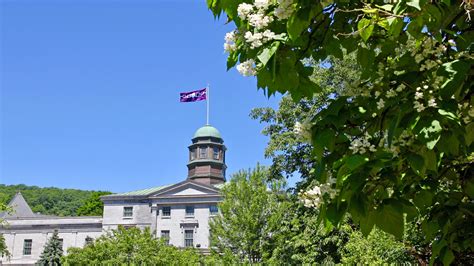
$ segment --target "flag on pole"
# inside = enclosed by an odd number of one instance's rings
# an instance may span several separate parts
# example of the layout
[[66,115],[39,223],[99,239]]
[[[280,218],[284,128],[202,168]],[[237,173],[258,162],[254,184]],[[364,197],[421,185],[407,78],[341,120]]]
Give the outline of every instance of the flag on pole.
[[188,92],[186,92],[180,93],[180,102],[192,102],[206,100],[207,98],[207,92],[205,87],[204,89]]

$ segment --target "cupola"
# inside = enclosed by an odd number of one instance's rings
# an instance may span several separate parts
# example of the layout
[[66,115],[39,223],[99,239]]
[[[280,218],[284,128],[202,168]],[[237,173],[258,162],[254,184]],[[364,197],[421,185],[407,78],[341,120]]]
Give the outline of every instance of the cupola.
[[188,170],[188,179],[208,185],[220,184],[225,182],[225,172],[226,168],[225,161],[225,155],[226,147],[220,133],[216,128],[209,125],[205,125],[196,131],[192,139],[192,143],[189,147],[189,163],[187,164]]

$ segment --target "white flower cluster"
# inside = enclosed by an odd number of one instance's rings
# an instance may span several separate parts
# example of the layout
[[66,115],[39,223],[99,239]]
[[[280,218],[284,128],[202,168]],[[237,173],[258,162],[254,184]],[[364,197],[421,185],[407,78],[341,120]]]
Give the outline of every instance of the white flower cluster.
[[228,52],[231,52],[236,50],[236,48],[237,48],[235,43],[237,38],[236,32],[235,30],[227,33],[226,33],[225,37],[224,50]]
[[312,137],[311,130],[311,125],[307,123],[304,123],[296,122],[293,129],[293,132],[302,139],[306,141],[311,141],[311,135]]
[[273,18],[269,16],[265,16],[265,14],[259,13],[255,13],[257,14],[252,14],[248,15],[248,18],[249,24],[256,28],[258,30],[260,30],[266,28],[273,20]]
[[240,73],[244,76],[252,76],[256,75],[255,62],[253,59],[249,59],[237,65],[237,67],[236,67],[239,72]]
[[414,141],[414,135],[409,132],[405,130],[405,131],[402,132],[398,138],[393,139],[390,148],[388,145],[388,140],[387,142],[388,135],[388,131],[385,131],[384,134],[379,143],[379,147],[384,148],[384,149],[393,153],[394,157],[397,157],[400,152],[400,147],[404,147],[412,145]]
[[365,132],[364,136],[360,138],[357,138],[353,140],[352,141],[349,148],[354,154],[356,153],[363,154],[367,152],[367,151],[374,152],[377,150],[375,146],[376,145],[371,144],[369,140],[373,137],[366,132]]
[[[435,98],[431,97],[428,99],[427,106],[425,106],[423,101],[425,97],[425,96],[424,92],[429,89],[429,85],[424,85],[421,87],[417,87],[416,90],[414,98],[415,99],[413,103],[415,108],[417,112],[421,112],[425,110],[427,107],[431,107],[436,108],[437,104]],[[431,95],[433,94],[433,90],[429,90],[428,92],[430,96]]]
[[335,198],[337,194],[337,190],[333,188],[332,187],[335,182],[335,180],[334,179],[330,179],[328,183],[323,184],[319,186],[315,186],[309,190],[307,191],[300,191],[298,194],[300,199],[304,204],[306,207],[311,208],[316,208],[320,206],[324,199],[323,198],[324,195],[328,195],[331,199]]
[[269,30],[265,30],[263,33],[257,32],[253,34],[250,32],[246,32],[244,37],[247,43],[249,43],[252,49],[260,47],[260,46],[269,41],[275,38],[275,33]]
[[293,0],[278,0],[278,7],[276,7],[274,11],[274,15],[280,20],[286,19],[290,17],[294,11]]
[[[426,38],[421,47],[421,51],[416,51],[416,50],[412,52],[412,56],[414,56],[416,63],[421,64],[420,69],[422,71],[426,70],[430,70],[435,67],[441,64],[441,60],[432,60],[433,56],[438,57],[442,56],[447,49],[445,45],[440,43],[436,43],[435,41],[430,38]],[[447,43],[453,47],[451,40]]]

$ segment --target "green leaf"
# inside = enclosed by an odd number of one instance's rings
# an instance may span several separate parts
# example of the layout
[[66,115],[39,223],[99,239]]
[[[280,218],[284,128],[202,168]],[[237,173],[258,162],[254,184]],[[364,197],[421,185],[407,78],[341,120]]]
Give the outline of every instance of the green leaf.
[[402,112],[400,111],[398,111],[397,119],[393,119],[388,130],[388,134],[387,139],[389,148],[391,146],[395,130],[398,126],[402,117]]
[[376,222],[377,226],[386,232],[394,235],[397,239],[401,239],[403,237],[404,227],[403,211],[403,207],[401,203],[395,200],[390,200],[387,204],[383,205],[381,209],[378,213],[378,218]]
[[474,181],[472,180],[467,180],[463,187],[463,191],[472,199],[474,199]]
[[231,52],[233,53],[230,53],[227,59],[227,70],[228,70],[235,66],[238,61],[238,54],[235,52]]
[[404,23],[402,18],[393,18],[394,17],[387,19],[387,20],[389,24],[389,29],[388,31],[389,35],[397,37],[399,36],[404,26]]
[[463,82],[467,79],[471,64],[467,62],[459,60],[456,60],[451,62],[443,64],[440,68],[438,72],[439,75],[447,77],[447,80],[442,85],[440,90],[440,94],[443,99],[450,99],[452,95],[454,95],[459,89]]
[[431,265],[435,260],[437,258],[438,258],[442,249],[447,246],[447,242],[443,239],[439,239],[436,241],[432,244],[432,254],[430,262]]
[[414,153],[410,153],[409,155],[408,153],[407,159],[410,166],[414,171],[416,173],[419,175],[421,175],[423,174],[425,169],[425,165],[423,157],[419,155]]
[[352,171],[358,168],[369,161],[368,157],[362,155],[356,154],[348,157],[347,156],[346,163],[347,167]]
[[372,230],[374,226],[376,219],[376,214],[375,210],[371,209],[373,210],[369,210],[367,216],[365,217],[361,217],[360,225],[361,231],[364,236],[368,236]]
[[447,246],[443,251],[440,257],[443,262],[444,265],[450,265],[453,261],[455,257],[453,253]]
[[431,206],[433,197],[433,193],[427,190],[421,190],[415,195],[414,200],[413,200],[415,205],[420,209],[425,209],[430,206]]
[[474,122],[470,122],[466,127],[466,136],[465,134],[466,141],[466,145],[469,146],[473,143],[474,139]]
[[331,129],[327,128],[320,132],[313,138],[315,142],[331,151],[333,150],[334,146],[335,138],[335,134]]
[[288,19],[287,26],[287,28],[288,34],[291,40],[295,40],[300,37],[302,31],[308,28],[309,22],[309,10],[306,8],[302,9],[300,9]]
[[277,50],[280,44],[280,42],[276,41],[277,42],[273,42],[270,47],[267,47],[260,52],[257,56],[257,57],[261,63],[265,66]]
[[374,27],[374,26],[371,22],[371,20],[364,18],[362,18],[358,23],[358,30],[361,37],[366,43],[368,39],[369,39],[373,31]]
[[330,222],[334,225],[338,225],[344,215],[346,211],[347,204],[343,203],[338,206],[336,205],[338,204],[332,204],[332,203],[327,206],[326,215],[326,216]]
[[406,4],[409,6],[411,6],[419,10],[421,10],[421,6],[424,1],[416,0],[410,0],[409,2],[408,0]]
[[422,155],[424,160],[425,165],[427,170],[431,170],[435,172],[437,172],[438,167],[437,166],[437,161],[436,154],[433,150],[429,149],[423,149],[421,152]]

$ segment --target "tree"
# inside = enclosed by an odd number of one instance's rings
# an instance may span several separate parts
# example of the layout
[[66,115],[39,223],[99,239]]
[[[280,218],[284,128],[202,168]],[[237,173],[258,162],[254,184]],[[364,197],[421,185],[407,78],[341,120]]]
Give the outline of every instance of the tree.
[[148,227],[141,231],[139,228],[124,228],[120,226],[117,230],[113,230],[95,240],[94,242],[87,245],[83,248],[68,248],[68,255],[61,258],[64,265],[95,265],[99,264],[114,265],[120,265],[124,264],[131,265],[165,265],[174,264],[178,265],[191,264],[198,264],[201,258],[199,254],[193,249],[187,249],[181,250],[175,247],[168,245],[152,236]]
[[61,265],[61,258],[63,254],[63,244],[61,240],[59,239],[58,232],[56,229],[53,234],[44,247],[44,249],[37,264],[42,265],[50,265],[52,266],[57,265]]
[[419,220],[423,231],[432,246],[431,262],[439,261],[445,264],[473,257],[474,231],[471,225],[474,219],[474,114],[472,52],[474,37],[471,19],[472,1],[400,1],[390,5],[383,1],[362,2],[356,1],[258,0],[253,3],[237,0],[208,0],[208,5],[216,17],[226,12],[228,20],[234,22],[236,30],[226,35],[225,49],[229,52],[228,68],[235,66],[245,76],[257,76],[257,86],[269,94],[289,92],[295,101],[322,91],[310,78],[315,67],[306,61],[322,62],[330,56],[340,59],[353,54],[362,73],[355,87],[363,93],[341,95],[333,99],[303,127],[310,129],[304,134],[313,146],[312,154],[315,164],[306,183],[313,185],[302,196],[320,210],[320,220],[327,227],[340,225],[345,213],[350,213],[364,235],[368,235],[375,225],[400,239],[404,231],[404,220],[411,221]]
[[92,201],[93,203],[92,195],[96,193],[101,194],[110,192],[80,190],[74,189],[63,189],[51,187],[46,188],[42,188],[35,186],[27,186],[22,184],[18,185],[6,185],[0,184],[0,203],[8,203],[18,191],[21,191],[23,196],[30,206],[33,212],[38,213],[61,216],[76,216],[78,208],[85,205],[87,200]]
[[7,259],[11,255],[5,242],[5,238],[4,238],[3,234],[0,234],[0,257],[7,257]]
[[81,216],[102,216],[103,214],[103,203],[100,198],[102,196],[111,194],[110,192],[106,192],[98,191],[99,192],[94,192],[84,203],[81,207],[77,208],[76,215]]
[[287,205],[285,201],[278,200],[281,192],[281,183],[275,181],[267,182],[268,172],[265,168],[258,166],[255,169],[246,171],[241,171],[233,175],[229,182],[222,188],[221,192],[224,200],[219,204],[220,215],[213,218],[210,223],[211,241],[211,245],[216,248],[219,253],[226,254],[232,254],[237,257],[238,262],[244,263],[258,263],[268,260],[272,255],[272,251],[275,245],[275,240],[280,233],[279,228],[280,223],[287,210]]

